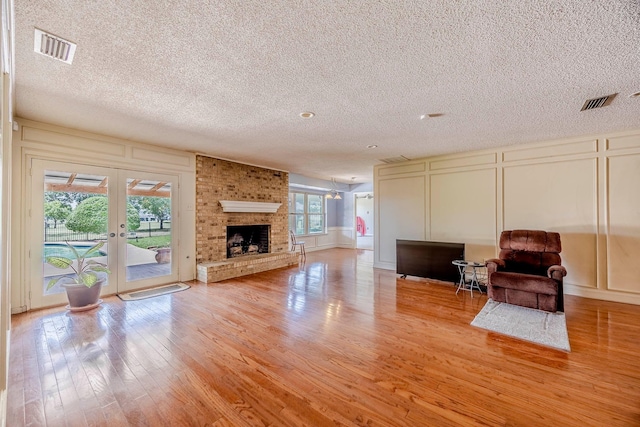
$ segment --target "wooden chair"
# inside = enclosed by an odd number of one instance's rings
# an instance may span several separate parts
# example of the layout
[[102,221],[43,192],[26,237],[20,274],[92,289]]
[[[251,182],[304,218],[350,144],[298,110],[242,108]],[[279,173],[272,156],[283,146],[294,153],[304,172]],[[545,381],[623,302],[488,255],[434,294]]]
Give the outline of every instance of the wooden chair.
[[291,251],[296,251],[296,246],[300,248],[300,253],[302,260],[306,260],[305,242],[303,241],[296,240],[296,237],[293,231],[294,230],[290,230],[290,235],[292,246]]

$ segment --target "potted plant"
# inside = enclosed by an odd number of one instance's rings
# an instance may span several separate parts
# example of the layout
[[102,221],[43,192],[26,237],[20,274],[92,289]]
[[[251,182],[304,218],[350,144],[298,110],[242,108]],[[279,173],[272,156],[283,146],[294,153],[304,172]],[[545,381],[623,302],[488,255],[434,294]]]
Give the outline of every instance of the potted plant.
[[160,246],[147,246],[147,250],[152,250],[156,252],[155,259],[157,263],[162,264],[171,262],[171,246],[162,245]]
[[59,282],[66,280],[71,280],[71,283],[61,283],[61,285],[66,291],[70,309],[79,308],[95,305],[98,303],[101,289],[105,277],[97,275],[100,273],[110,274],[110,270],[106,268],[106,264],[91,259],[87,259],[90,255],[95,254],[104,244],[103,240],[88,249],[81,255],[73,245],[66,241],[67,247],[73,252],[75,259],[68,258],[63,256],[49,256],[45,258],[45,262],[59,269],[72,269],[74,274],[52,278],[48,283],[47,290],[50,289]]
[[161,264],[168,263],[171,261],[171,248],[169,247],[158,247],[156,250],[155,260],[156,258],[157,263]]

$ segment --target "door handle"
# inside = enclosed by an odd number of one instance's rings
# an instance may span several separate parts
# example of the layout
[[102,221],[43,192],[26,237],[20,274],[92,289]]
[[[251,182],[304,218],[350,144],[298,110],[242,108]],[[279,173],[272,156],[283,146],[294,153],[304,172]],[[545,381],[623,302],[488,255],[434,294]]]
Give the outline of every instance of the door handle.
[[125,237],[125,233],[123,232],[118,235],[121,237]]
[[110,232],[109,237],[113,237],[112,238],[116,236],[116,234],[115,233],[111,233]]

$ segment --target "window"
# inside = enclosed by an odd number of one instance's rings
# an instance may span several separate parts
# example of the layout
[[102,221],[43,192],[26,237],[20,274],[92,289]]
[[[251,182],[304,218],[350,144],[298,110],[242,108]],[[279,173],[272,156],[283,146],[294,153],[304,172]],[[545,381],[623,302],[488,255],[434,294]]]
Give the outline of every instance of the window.
[[289,228],[294,231],[294,234],[299,235],[306,234],[305,207],[305,193],[289,193]]
[[296,235],[317,234],[325,232],[326,217],[325,206],[325,199],[323,195],[318,194],[290,192],[289,195],[289,227]]

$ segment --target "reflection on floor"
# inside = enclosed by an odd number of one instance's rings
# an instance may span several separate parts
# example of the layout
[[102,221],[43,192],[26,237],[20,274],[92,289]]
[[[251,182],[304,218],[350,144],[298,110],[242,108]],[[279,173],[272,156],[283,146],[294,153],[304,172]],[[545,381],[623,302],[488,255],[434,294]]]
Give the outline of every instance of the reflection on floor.
[[373,236],[371,235],[367,235],[363,236],[357,235],[357,247],[358,249],[362,249],[373,250]]
[[7,403],[7,426],[121,425],[152,426],[228,425],[327,426],[332,425],[435,426],[507,425],[620,426],[638,425],[640,410],[640,351],[639,306],[566,296],[565,307],[571,354],[472,327],[470,323],[486,302],[486,295],[455,294],[454,284],[415,278],[400,279],[394,271],[372,268],[372,250],[331,249],[307,253],[307,263],[211,284],[192,282],[189,290],[128,303],[108,296],[97,310],[72,314],[60,307],[12,316]]

